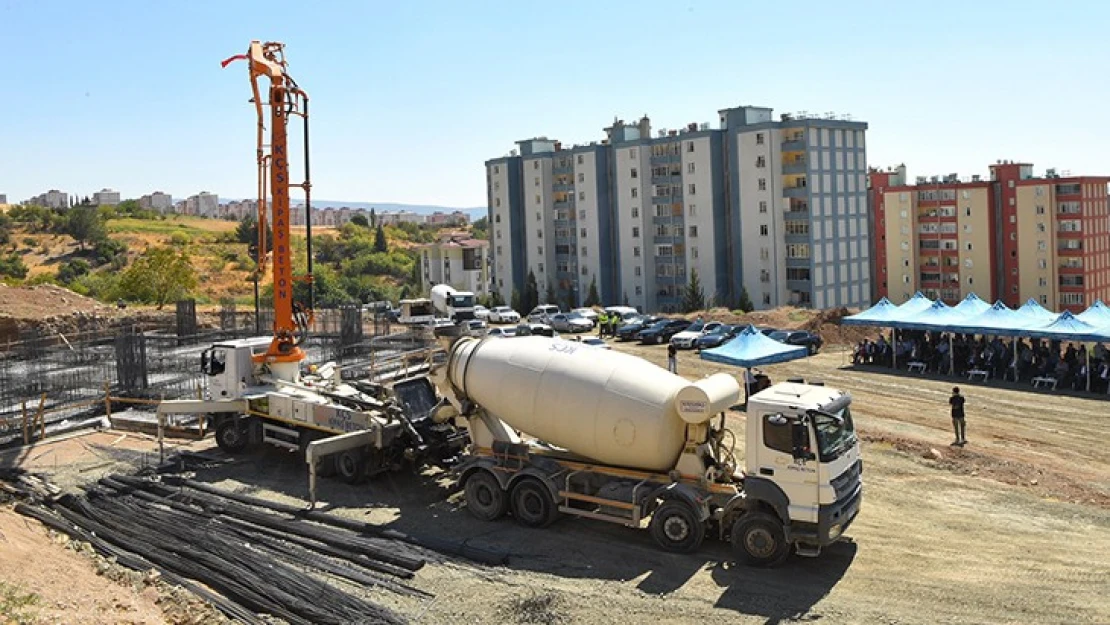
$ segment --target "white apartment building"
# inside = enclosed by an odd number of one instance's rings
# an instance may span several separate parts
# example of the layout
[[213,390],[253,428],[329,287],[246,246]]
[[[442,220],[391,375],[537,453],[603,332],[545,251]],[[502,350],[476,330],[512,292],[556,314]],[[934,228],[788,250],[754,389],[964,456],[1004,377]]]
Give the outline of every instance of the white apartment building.
[[720,127],[694,123],[677,130],[658,130],[654,138],[647,116],[630,125],[616,119],[602,143],[563,149],[560,142],[542,138],[518,142],[520,152],[486,162],[493,254],[493,281],[507,302],[513,290],[522,292],[528,271],[534,272],[542,294],[549,279],[560,296],[580,304],[595,276],[604,304],[626,303],[651,311],[678,311],[695,270],[709,304],[736,306],[744,289],[757,309],[781,306],[856,306],[868,303],[870,290],[866,205],[865,123],[825,116],[783,115],[775,121],[769,108],[744,106],[720,111]]
[[25,203],[27,204],[41,206],[54,209],[69,208],[69,197],[67,193],[56,190],[49,190],[49,191],[29,199]]
[[108,188],[105,188],[93,194],[92,203],[97,206],[114,206],[119,204],[121,200],[120,194],[119,192]]
[[409,211],[396,211],[394,212],[386,211],[375,213],[378,223],[385,225],[403,223],[423,224],[425,221],[425,216],[415,212]]
[[428,293],[436,284],[447,284],[460,291],[468,291],[480,296],[489,294],[489,241],[475,239],[451,237],[432,244],[419,246],[422,282],[421,287],[423,293]]

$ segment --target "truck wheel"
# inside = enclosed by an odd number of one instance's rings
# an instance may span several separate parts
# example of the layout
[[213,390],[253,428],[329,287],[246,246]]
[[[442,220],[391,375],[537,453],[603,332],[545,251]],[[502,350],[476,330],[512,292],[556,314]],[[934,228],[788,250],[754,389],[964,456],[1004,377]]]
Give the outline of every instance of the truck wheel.
[[485,470],[479,470],[468,477],[464,486],[464,490],[467,507],[471,514],[480,520],[491,521],[498,519],[506,513],[509,503],[506,494],[494,476]]
[[649,528],[653,538],[659,546],[666,550],[681,553],[687,553],[696,551],[703,541],[706,531],[705,524],[701,522],[693,509],[686,503],[679,501],[672,500],[665,502],[654,511]]
[[359,482],[364,476],[366,472],[366,466],[365,455],[361,450],[355,449],[348,449],[334,455],[334,462],[336,471],[341,478],[349,484],[354,484]]
[[221,450],[228,453],[234,453],[243,451],[248,445],[248,437],[246,425],[239,423],[236,419],[228,417],[222,420],[216,429],[215,434],[216,443]]
[[555,521],[558,516],[557,506],[549,491],[538,479],[525,477],[513,486],[510,495],[512,514],[520,524],[526,527],[539,528],[546,527]]
[[766,567],[774,566],[782,562],[788,555],[790,545],[786,542],[781,522],[778,518],[763,512],[751,512],[738,519],[732,528],[731,539],[732,545],[749,564]]

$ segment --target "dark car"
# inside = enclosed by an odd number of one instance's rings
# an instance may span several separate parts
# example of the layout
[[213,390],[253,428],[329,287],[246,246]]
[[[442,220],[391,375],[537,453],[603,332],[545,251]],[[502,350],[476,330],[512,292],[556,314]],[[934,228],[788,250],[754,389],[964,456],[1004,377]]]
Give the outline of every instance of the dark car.
[[663,319],[644,329],[639,332],[635,337],[643,344],[661,344],[669,341],[671,337],[685,329],[691,325],[693,321],[681,319],[671,320]]
[[698,338],[695,342],[695,350],[715,348],[726,343],[737,336],[746,326],[742,325],[737,325],[733,326],[727,325],[722,325],[715,330]]
[[522,323],[517,326],[515,336],[523,337],[526,336],[538,336],[555,337],[555,330],[548,325],[540,323]]
[[811,332],[805,331],[791,331],[779,330],[768,335],[768,337],[785,344],[806,347],[810,355],[817,354],[823,343],[821,337]]
[[626,341],[636,340],[638,334],[643,330],[652,324],[658,321],[658,317],[645,316],[634,320],[619,327],[617,331],[617,340]]

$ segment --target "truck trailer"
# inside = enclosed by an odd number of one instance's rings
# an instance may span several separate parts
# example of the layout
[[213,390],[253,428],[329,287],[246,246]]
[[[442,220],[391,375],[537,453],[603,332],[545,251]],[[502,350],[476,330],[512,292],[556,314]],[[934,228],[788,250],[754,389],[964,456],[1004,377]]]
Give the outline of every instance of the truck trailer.
[[647,528],[660,547],[675,552],[694,552],[708,535],[732,543],[740,557],[753,564],[773,567],[794,551],[810,557],[841,538],[858,513],[862,494],[860,451],[850,413],[851,396],[828,387],[795,383],[779,383],[749,398],[742,468],[735,454],[738,443],[724,412],[740,402],[740,387],[734,376],[722,373],[691,382],[634,356],[544,337],[526,337],[510,340],[460,338],[450,346],[447,360],[430,374],[443,397],[433,417],[439,422],[454,421],[471,433],[467,452],[453,470],[463,490],[468,511],[487,522],[508,514],[527,527],[545,527],[565,514]]

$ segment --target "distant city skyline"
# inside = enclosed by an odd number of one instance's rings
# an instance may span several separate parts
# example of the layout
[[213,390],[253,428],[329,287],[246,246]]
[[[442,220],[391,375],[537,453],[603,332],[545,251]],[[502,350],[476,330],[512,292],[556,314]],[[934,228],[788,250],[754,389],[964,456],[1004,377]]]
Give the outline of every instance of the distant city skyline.
[[[254,117],[244,65],[220,69],[219,61],[246,50],[251,38],[285,41],[292,74],[312,98],[312,160],[314,195],[332,198],[381,198],[398,203],[467,207],[487,204],[483,162],[540,133],[570,146],[603,138],[599,121],[648,115],[657,129],[711,121],[715,108],[745,104],[772,107],[778,112],[834,112],[869,121],[869,166],[906,164],[911,176],[988,174],[982,164],[1005,158],[1089,175],[1105,172],[1110,127],[1089,123],[1109,94],[1097,61],[1110,57],[1110,5],[1101,3],[972,3],[943,0],[922,4],[827,3],[803,0],[777,5],[649,0],[563,5],[512,4],[480,9],[465,3],[273,2],[84,3],[7,0],[0,9],[9,50],[2,74],[7,95],[0,166],[0,191],[16,202],[54,188],[86,196],[108,185],[130,198],[159,190],[184,198],[203,189],[248,198],[255,188]],[[628,28],[666,25],[658,50],[629,45]],[[539,32],[558,45],[539,44]]]

